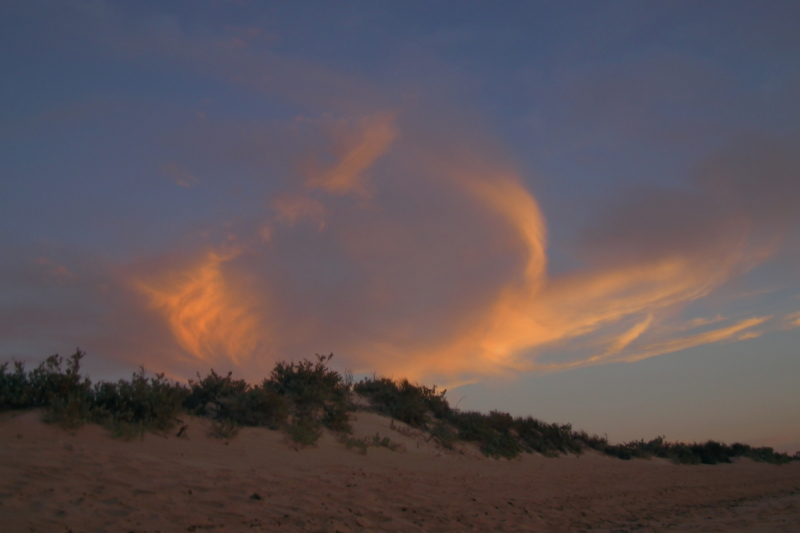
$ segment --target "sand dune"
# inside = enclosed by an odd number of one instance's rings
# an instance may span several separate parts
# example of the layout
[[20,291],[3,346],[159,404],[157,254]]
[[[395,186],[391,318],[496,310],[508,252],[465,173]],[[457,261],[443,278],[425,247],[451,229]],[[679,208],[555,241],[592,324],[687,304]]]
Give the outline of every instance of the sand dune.
[[777,466],[738,459],[734,464],[713,466],[676,465],[661,459],[624,461],[591,453],[554,459],[532,454],[513,461],[488,459],[469,446],[454,452],[441,450],[414,431],[380,416],[360,412],[354,425],[356,436],[381,435],[403,445],[402,449],[370,448],[365,456],[347,448],[332,435],[325,435],[317,447],[299,450],[291,445],[282,432],[245,428],[230,442],[208,437],[209,421],[186,417],[187,437],[148,435],[142,440],[127,442],[112,439],[103,428],[89,425],[72,434],[42,423],[39,410],[0,415],[0,532],[39,532],[316,531],[325,532],[388,531],[717,531],[763,532],[800,530],[800,462]]

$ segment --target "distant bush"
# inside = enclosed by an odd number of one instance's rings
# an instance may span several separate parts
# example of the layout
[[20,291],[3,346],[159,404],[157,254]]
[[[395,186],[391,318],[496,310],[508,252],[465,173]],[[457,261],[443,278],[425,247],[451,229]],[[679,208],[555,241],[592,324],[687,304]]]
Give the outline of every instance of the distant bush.
[[209,375],[196,381],[189,380],[189,392],[183,403],[184,409],[193,414],[220,420],[227,420],[243,426],[263,426],[272,429],[277,429],[285,423],[288,413],[288,405],[286,398],[277,393],[266,380],[259,386],[251,386],[243,380],[232,379],[232,372],[222,377],[212,369]]
[[509,414],[493,411],[488,415],[477,412],[452,412],[446,421],[456,429],[459,440],[477,443],[482,453],[490,457],[502,457],[510,459],[519,455],[523,449],[516,435],[512,433],[513,420]]
[[447,401],[444,397],[446,391],[436,392],[436,385],[431,388],[412,384],[406,379],[396,382],[387,378],[374,378],[364,380],[355,384],[353,388],[355,392],[371,400],[375,409],[379,412],[392,417],[416,428],[428,428],[430,414],[437,419],[447,418],[452,412]]
[[[650,458],[655,457],[667,459],[677,464],[706,464],[713,465],[723,463],[731,463],[733,458],[742,457],[749,458],[759,462],[765,462],[775,464],[783,464],[795,459],[787,454],[775,452],[771,447],[764,447],[754,448],[749,445],[738,443],[730,445],[713,441],[697,443],[668,442],[661,436],[649,441],[633,441],[621,444],[611,445],[606,442],[591,447],[611,456],[626,460],[637,458]],[[796,460],[800,460],[800,454],[796,454]]]
[[727,445],[713,441],[702,444],[670,443],[661,437],[648,441],[642,440],[610,445],[607,438],[573,430],[570,424],[545,423],[531,417],[513,418],[510,414],[494,411],[487,414],[471,411],[466,412],[451,408],[444,396],[445,391],[437,392],[435,387],[430,388],[412,384],[406,380],[396,382],[390,379],[373,377],[355,384],[354,391],[370,400],[374,410],[428,432],[431,440],[446,449],[453,449],[456,441],[474,442],[485,456],[513,459],[524,452],[537,452],[549,457],[554,457],[564,453],[580,454],[587,449],[594,449],[604,454],[625,460],[656,457],[665,458],[680,464],[714,464],[730,462],[734,457],[748,457],[754,460],[779,464],[800,459],[800,451],[793,456],[776,452],[771,448],[755,448],[741,444]]
[[514,428],[527,451],[535,451],[547,455],[557,455],[561,453],[580,453],[584,447],[581,438],[585,433],[573,433],[571,424],[560,425],[555,423],[547,424],[531,417],[514,419]]

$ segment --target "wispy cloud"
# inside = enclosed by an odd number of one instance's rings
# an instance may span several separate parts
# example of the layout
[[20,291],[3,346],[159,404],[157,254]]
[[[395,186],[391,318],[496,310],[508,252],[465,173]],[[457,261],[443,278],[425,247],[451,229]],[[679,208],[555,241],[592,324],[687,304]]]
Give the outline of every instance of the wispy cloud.
[[236,292],[223,274],[223,265],[240,252],[232,250],[223,256],[213,251],[201,258],[199,262],[185,270],[165,273],[158,280],[135,281],[136,288],[147,296],[153,309],[163,316],[179,344],[185,352],[206,363],[213,363],[223,357],[228,358],[234,365],[241,365],[258,353],[261,340],[270,338],[268,332],[263,329],[265,324],[257,315],[257,311],[248,301],[247,295]]
[[325,209],[320,201],[306,195],[298,194],[283,194],[274,198],[270,203],[274,211],[277,221],[292,226],[302,221],[311,222],[321,230],[325,228]]
[[337,123],[334,140],[336,146],[330,154],[336,162],[326,167],[317,161],[315,167],[307,169],[308,175],[306,187],[323,189],[333,194],[343,194],[362,190],[365,172],[382,156],[387,152],[397,135],[397,129],[395,125],[396,114],[383,112],[360,120],[353,132],[345,124]]
[[723,328],[716,329],[690,336],[659,342],[644,346],[641,350],[624,359],[630,362],[639,360],[702,345],[731,340],[745,340],[756,337],[761,333],[745,331],[763,324],[772,317],[753,317]]
[[626,348],[646,331],[652,322],[653,320],[653,316],[648,314],[644,320],[636,324],[628,330],[614,339],[610,344],[604,355],[610,355],[618,353]]
[[800,312],[797,312],[786,315],[783,317],[784,323],[791,327],[800,327]]
[[178,185],[185,188],[192,188],[198,179],[185,168],[173,161],[162,166],[161,170],[162,174]]

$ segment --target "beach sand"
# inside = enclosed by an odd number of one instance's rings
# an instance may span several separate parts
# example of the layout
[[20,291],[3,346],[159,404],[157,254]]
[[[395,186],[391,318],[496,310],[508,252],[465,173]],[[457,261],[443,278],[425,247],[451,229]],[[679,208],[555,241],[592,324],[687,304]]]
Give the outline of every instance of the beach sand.
[[405,531],[702,531],[749,532],[800,531],[800,462],[777,466],[745,460],[714,466],[676,465],[662,459],[622,461],[593,453],[552,458],[530,453],[515,461],[488,459],[469,446],[455,452],[441,450],[417,433],[378,415],[360,412],[354,424],[356,436],[382,435],[404,445],[404,449],[369,448],[366,456],[346,447],[327,433],[315,448],[295,449],[282,432],[246,427],[231,441],[208,437],[209,421],[185,416],[186,437],[152,435],[129,442],[112,439],[104,428],[88,425],[73,433],[42,423],[40,410],[0,414],[0,532],[33,532],[318,531],[322,532]]

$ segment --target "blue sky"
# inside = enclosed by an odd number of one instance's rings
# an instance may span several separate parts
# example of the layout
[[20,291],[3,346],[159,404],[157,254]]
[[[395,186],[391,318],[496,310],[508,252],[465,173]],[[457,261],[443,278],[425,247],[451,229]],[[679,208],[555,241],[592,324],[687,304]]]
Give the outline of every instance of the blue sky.
[[652,438],[741,440],[792,451],[800,446],[800,394],[790,378],[800,376],[797,342],[800,323],[800,37],[796,31],[800,8],[795,2],[427,2],[79,2],[6,2],[0,8],[0,236],[0,357],[34,362],[52,353],[85,348],[93,376],[120,376],[141,364],[181,379],[212,367],[258,381],[277,361],[334,352],[337,367],[446,385],[459,408],[507,410],[610,435],[611,440]]

